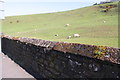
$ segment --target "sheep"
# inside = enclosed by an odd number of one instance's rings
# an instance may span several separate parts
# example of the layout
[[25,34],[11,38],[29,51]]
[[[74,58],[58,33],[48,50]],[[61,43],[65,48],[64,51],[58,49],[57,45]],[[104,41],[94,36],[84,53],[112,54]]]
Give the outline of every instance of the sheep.
[[66,24],[65,26],[68,27],[66,26],[70,26],[70,24]]
[[78,34],[73,34],[73,37],[80,37],[80,35]]
[[58,34],[54,35],[57,36],[58,36]]
[[72,37],[72,36],[68,36],[67,39],[73,38]]
[[103,21],[103,23],[106,23],[106,21]]

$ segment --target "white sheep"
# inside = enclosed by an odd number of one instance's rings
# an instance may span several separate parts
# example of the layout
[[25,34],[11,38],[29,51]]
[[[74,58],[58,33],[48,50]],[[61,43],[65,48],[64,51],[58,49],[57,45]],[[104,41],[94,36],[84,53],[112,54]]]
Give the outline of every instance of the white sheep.
[[78,34],[73,34],[73,37],[80,37],[80,35]]
[[103,21],[103,23],[106,23],[106,21]]
[[68,36],[67,39],[69,39],[73,36]]
[[66,24],[65,26],[70,26],[70,24]]

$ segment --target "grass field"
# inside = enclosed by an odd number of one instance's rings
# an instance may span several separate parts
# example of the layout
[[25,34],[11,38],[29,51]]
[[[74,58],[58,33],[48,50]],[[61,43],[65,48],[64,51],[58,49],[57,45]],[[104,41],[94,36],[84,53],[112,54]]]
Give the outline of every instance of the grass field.
[[[102,45],[107,46],[114,47],[118,48],[118,11],[117,7],[113,8],[112,8],[107,12],[101,12],[102,8],[99,8],[99,6],[105,6],[111,4],[117,4],[117,2],[113,3],[105,4],[91,6],[78,9],[74,10],[67,11],[61,12],[52,13],[40,14],[29,15],[15,16],[6,17],[6,18],[3,22],[2,32],[5,34],[14,36],[35,38],[53,41],[57,41],[68,42],[85,44],[96,45]],[[71,36],[76,33],[80,34],[81,37],[77,38],[75,38],[67,39],[68,36]],[[70,26],[65,26],[66,24],[70,24]],[[54,36],[58,33],[58,37]],[[19,21],[17,24],[17,20]]]

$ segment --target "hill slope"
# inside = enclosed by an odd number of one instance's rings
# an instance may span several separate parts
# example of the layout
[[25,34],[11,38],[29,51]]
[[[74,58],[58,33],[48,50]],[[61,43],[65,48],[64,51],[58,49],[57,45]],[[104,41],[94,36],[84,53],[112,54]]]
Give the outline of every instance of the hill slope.
[[[102,45],[114,47],[118,47],[118,12],[117,7],[115,7],[111,8],[108,12],[104,12],[102,11],[106,9],[104,8],[100,8],[100,6],[106,7],[104,6],[112,4],[117,4],[117,2],[113,3],[105,4],[91,6],[69,11],[60,12],[54,13],[40,14],[30,15],[16,16],[6,17],[6,18],[3,22],[3,29],[2,27],[3,33],[15,36],[25,37],[29,37],[43,39],[47,40],[56,41],[72,42],[85,44]],[[81,37],[79,38],[75,38],[67,39],[67,36],[71,36],[76,33],[80,34]],[[66,24],[70,24],[70,26],[65,26]],[[58,33],[58,37],[54,36]]]

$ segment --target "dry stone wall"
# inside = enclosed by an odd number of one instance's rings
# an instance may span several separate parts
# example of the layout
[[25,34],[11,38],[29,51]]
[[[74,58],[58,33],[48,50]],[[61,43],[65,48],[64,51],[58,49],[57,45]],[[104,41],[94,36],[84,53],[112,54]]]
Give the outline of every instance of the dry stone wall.
[[39,78],[118,78],[120,77],[119,72],[120,74],[120,52],[118,48],[114,48],[110,47],[102,46],[89,45],[72,43],[59,42],[55,42],[37,39],[23,38],[7,36],[2,36],[2,52],[7,55],[13,60],[36,78],[38,79]]

